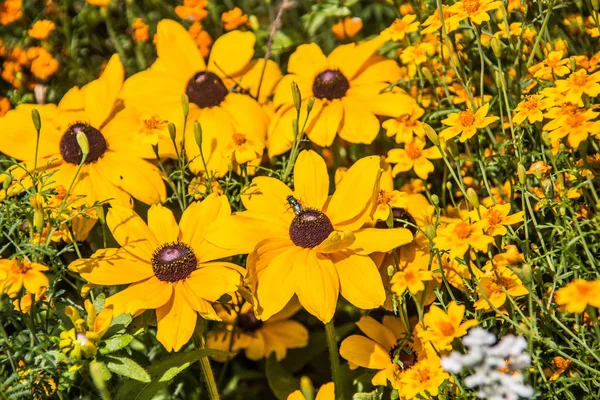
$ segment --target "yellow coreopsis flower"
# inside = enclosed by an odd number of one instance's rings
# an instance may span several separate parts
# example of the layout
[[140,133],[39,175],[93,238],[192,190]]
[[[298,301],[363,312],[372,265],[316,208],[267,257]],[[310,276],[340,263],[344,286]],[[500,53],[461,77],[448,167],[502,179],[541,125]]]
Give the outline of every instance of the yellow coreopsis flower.
[[554,101],[541,95],[529,95],[519,103],[514,111],[513,122],[520,125],[527,119],[530,124],[543,121],[544,116],[542,111],[551,107],[554,105]]
[[478,25],[490,20],[489,11],[499,9],[502,4],[502,1],[488,0],[462,0],[451,6],[450,9],[454,14],[451,18],[453,21],[458,22],[468,18],[474,23]]
[[391,285],[391,290],[401,297],[407,289],[413,295],[425,289],[425,284],[423,283],[434,279],[433,273],[430,271],[422,269],[419,265],[412,264],[404,269],[395,273],[390,281]]
[[400,41],[404,39],[406,35],[412,33],[417,32],[420,23],[416,20],[417,16],[414,14],[408,14],[399,19],[399,18],[394,21],[391,26],[382,31],[381,36],[386,40],[396,41]]
[[[562,138],[567,137],[567,142],[571,148],[577,149],[581,143],[586,140],[590,134],[597,135],[600,130],[600,122],[595,120],[600,113],[594,105],[588,108],[560,107],[561,114],[548,123],[544,125],[543,129],[549,131],[548,137],[552,143],[558,143]],[[547,116],[549,117],[554,110],[550,109]],[[600,84],[597,86],[600,88]]]
[[256,293],[259,303],[260,318],[265,320],[281,310],[295,293],[305,309],[325,323],[333,318],[339,293],[358,308],[369,309],[379,307],[385,301],[385,293],[377,267],[368,254],[377,251],[386,252],[412,240],[411,232],[402,228],[391,229],[361,228],[369,219],[378,190],[380,171],[380,158],[375,156],[363,158],[351,167],[337,186],[334,194],[328,198],[329,178],[324,160],[313,151],[302,151],[294,167],[294,191],[277,179],[269,177],[258,177],[253,180],[251,189],[241,195],[246,211],[239,213],[223,223],[222,227],[209,236],[208,240],[220,247],[235,249],[240,253],[250,253],[247,263],[249,285]]
[[216,222],[230,214],[230,208],[227,198],[213,194],[200,203],[193,203],[184,212],[178,225],[170,210],[159,205],[152,206],[148,212],[148,225],[129,208],[118,206],[111,208],[107,216],[107,224],[116,240],[122,247],[99,250],[89,259],[80,259],[70,264],[69,269],[80,274],[85,280],[98,285],[118,285],[131,284],[128,288],[108,298],[105,305],[114,307],[115,314],[127,313],[136,315],[148,309],[156,309],[158,328],[157,338],[168,351],[177,351],[188,342],[194,330],[198,312],[203,318],[220,320],[211,304],[224,294],[235,291],[241,283],[241,268],[231,263],[214,261],[232,254],[209,243],[204,239]]
[[[171,20],[162,20],[157,26],[156,43],[158,58],[149,70],[134,75],[125,82],[121,96],[124,100],[126,108],[132,107],[176,124],[178,128],[177,144],[183,140],[186,154],[193,172],[205,170],[194,134],[194,121],[198,121],[202,129],[202,148],[208,170],[222,176],[227,172],[229,161],[226,148],[234,134],[239,132],[254,140],[266,141],[267,118],[260,104],[265,102],[281,75],[277,64],[268,59],[259,95],[258,89],[265,60],[253,60],[256,37],[250,32],[232,31],[220,37],[213,46],[207,63],[187,31],[179,24]],[[184,113],[181,99],[184,94],[189,98],[189,113],[187,118],[186,131],[182,133]]]
[[49,268],[41,264],[25,260],[7,259],[0,259],[0,293],[6,293],[9,297],[14,298],[18,295],[23,287],[29,292],[36,295],[40,295],[44,293],[46,288],[50,283],[44,272],[49,270]]
[[[381,324],[370,316],[363,317],[356,323],[359,328],[367,337],[360,335],[352,335],[343,340],[340,346],[340,355],[349,362],[351,369],[360,367],[379,370],[371,380],[373,385],[384,386],[389,381],[394,388],[398,388],[399,374],[410,369],[416,363],[416,356],[409,340],[409,336],[400,318],[385,315]],[[395,359],[402,363],[402,367],[397,363]]]
[[[275,353],[275,358],[279,361],[285,358],[288,349],[301,348],[308,346],[309,333],[307,328],[297,321],[290,318],[302,308],[297,300],[292,300],[284,309],[265,321],[259,320],[255,315],[252,305],[247,302],[242,305],[239,314],[234,310],[240,302],[238,297],[238,304],[226,307],[217,306],[217,313],[226,325],[209,332],[207,336],[207,348],[218,349],[227,352],[244,350],[247,358],[253,360],[257,360],[268,357],[271,353]],[[218,361],[225,361],[226,357],[213,357]],[[232,334],[234,335],[232,343]]]
[[379,133],[380,125],[377,115],[396,117],[414,100],[399,89],[389,90],[390,84],[399,80],[401,76],[401,71],[396,61],[378,56],[377,51],[384,42],[380,37],[366,42],[338,46],[327,58],[316,43],[300,45],[290,57],[288,67],[289,74],[284,77],[277,86],[273,103],[278,109],[269,127],[268,149],[270,157],[282,154],[291,149],[294,139],[292,121],[297,117],[291,85],[295,81],[300,91],[302,111],[299,121],[305,121],[307,104],[310,97],[315,100],[304,131],[313,143],[324,147],[331,146],[337,134],[343,139],[352,143],[371,143]]
[[569,73],[570,72],[569,59],[567,58],[563,58],[563,53],[562,49],[557,51],[552,51],[548,54],[543,62],[535,66],[531,67],[530,71],[535,69],[534,77],[541,78],[549,80],[553,80],[554,76],[561,77]]
[[566,311],[570,313],[582,313],[586,307],[591,306],[596,308],[600,308],[600,296],[597,295],[600,291],[600,280],[591,281],[587,281],[583,279],[575,279],[564,287],[557,290],[555,300],[556,304],[564,306]]
[[418,177],[426,180],[429,174],[434,171],[434,165],[430,160],[443,158],[438,148],[434,146],[425,149],[425,141],[415,137],[410,142],[406,143],[404,149],[393,149],[388,152],[387,161],[391,164],[395,164],[392,171],[393,176],[396,176],[398,173],[413,170]]
[[383,122],[382,126],[386,131],[386,135],[389,137],[395,137],[396,143],[409,143],[415,135],[423,140],[425,134],[422,123],[418,120],[424,115],[424,109],[420,107],[414,102],[409,105],[408,111],[393,119],[389,119]]
[[[3,139],[0,143],[0,151],[19,160],[24,160],[24,168],[33,169],[36,152],[37,134],[31,119],[32,109],[38,109],[41,119],[41,131],[39,143],[37,166],[46,173],[52,173],[53,186],[69,188],[77,175],[70,194],[87,196],[83,199],[88,206],[97,201],[111,201],[129,205],[132,197],[149,204],[165,201],[166,194],[165,186],[159,169],[144,159],[149,154],[144,154],[121,125],[114,112],[117,105],[117,96],[122,86],[124,71],[119,57],[115,54],[110,60],[100,78],[80,88],[76,87],[69,90],[58,105],[22,105],[7,113],[0,121],[4,129]],[[83,155],[77,136],[82,132],[87,140],[89,152],[77,174]]]
[[[329,382],[321,386],[318,391],[314,400],[335,400],[335,387],[333,382]],[[296,390],[290,394],[287,398],[287,400],[310,400],[306,399],[300,390]]]
[[597,97],[600,93],[600,71],[589,75],[586,70],[583,68],[571,74],[567,79],[559,80],[555,82],[557,90],[558,90],[566,94],[564,99],[568,102],[575,104],[580,104],[582,95],[586,95],[590,97]]
[[478,324],[478,320],[470,320],[462,322],[465,312],[465,306],[452,301],[448,306],[446,312],[435,305],[431,305],[428,312],[423,316],[423,322],[425,326],[424,330],[419,331],[420,340],[429,342],[439,351],[448,351],[452,350],[452,344],[453,340],[466,335],[468,329]]
[[505,204],[498,204],[487,208],[481,204],[478,211],[474,210],[469,213],[470,217],[475,221],[479,220],[483,222],[482,228],[488,236],[506,235],[507,231],[506,227],[523,221],[524,212],[520,211],[514,214],[510,215],[511,206],[510,202]]
[[[423,22],[422,27],[421,34],[434,34],[440,32],[442,27],[442,22],[439,9],[437,7],[434,12]],[[454,14],[449,5],[442,5],[442,9],[446,33],[452,32],[458,28],[460,23],[459,21],[454,20],[451,18]]]
[[450,257],[453,258],[457,257],[462,258],[470,246],[479,251],[486,252],[489,244],[493,243],[493,237],[485,235],[483,231],[484,225],[482,221],[473,223],[462,221],[461,222],[451,223],[443,227],[439,227],[437,231],[437,235],[434,239],[435,246],[440,250],[445,250],[449,251]]
[[479,292],[479,300],[474,303],[475,309],[488,311],[492,310],[490,304],[499,309],[503,307],[508,297],[514,298],[528,294],[529,292],[517,275],[507,267],[499,267],[495,269],[487,271],[484,276],[479,278],[481,286],[485,295],[489,301],[489,303],[483,295]]
[[425,398],[438,395],[440,386],[447,380],[450,379],[450,375],[441,368],[440,361],[436,358],[427,358],[423,360],[420,360],[408,370],[402,373],[398,385],[401,398],[411,399],[420,398]]
[[447,140],[459,135],[460,135],[459,141],[464,142],[472,137],[477,133],[477,129],[483,129],[500,118],[493,116],[487,116],[489,107],[489,102],[481,107],[474,113],[471,110],[467,110],[451,114],[441,122],[450,127],[440,132],[439,136]]

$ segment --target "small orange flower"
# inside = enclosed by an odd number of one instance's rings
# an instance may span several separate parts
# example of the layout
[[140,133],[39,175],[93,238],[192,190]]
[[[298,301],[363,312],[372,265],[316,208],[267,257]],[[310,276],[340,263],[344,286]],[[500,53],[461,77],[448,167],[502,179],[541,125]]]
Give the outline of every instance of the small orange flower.
[[93,5],[101,7],[103,7],[107,6],[110,2],[110,0],[86,0],[87,3]]
[[[475,309],[488,311],[492,310],[490,304],[497,308],[503,307],[508,297],[514,298],[528,294],[529,292],[517,275],[507,267],[501,267],[487,271],[484,276],[480,278],[480,283],[484,293],[485,297],[479,292],[479,300],[474,303]],[[486,296],[489,302],[486,300]]]
[[238,7],[235,7],[234,9],[223,13],[221,17],[224,24],[225,31],[230,31],[239,28],[239,27],[248,25],[248,16],[244,14],[242,10]]
[[435,246],[440,250],[445,250],[449,251],[451,259],[458,257],[463,257],[470,246],[479,251],[483,252],[487,251],[488,245],[493,242],[493,238],[483,233],[484,224],[480,221],[473,224],[466,221],[461,221],[456,223],[451,223],[444,227],[437,230],[437,236],[434,240]]
[[59,64],[57,60],[43,47],[33,47],[27,50],[27,57],[32,60],[30,68],[32,73],[39,79],[45,80],[55,73],[58,68]]
[[149,29],[145,21],[141,18],[135,18],[132,24],[134,41],[137,43],[142,42],[147,42],[149,39]]
[[208,11],[205,9],[208,5],[208,0],[184,0],[184,5],[175,7],[175,13],[182,19],[192,22],[198,22],[204,19],[208,16]]
[[500,118],[494,116],[486,117],[489,109],[489,103],[484,105],[474,113],[471,110],[467,110],[451,114],[441,122],[450,127],[445,129],[438,135],[447,140],[456,136],[460,135],[459,141],[464,142],[472,137],[477,133],[477,129],[481,129],[486,127]]
[[562,77],[570,72],[569,61],[568,57],[563,59],[563,51],[551,51],[547,56],[545,60],[541,63],[532,67],[529,71],[535,71],[534,76],[536,78],[541,78],[549,80],[553,80],[554,76],[558,77]]
[[454,21],[462,21],[467,18],[468,18],[474,23],[478,25],[490,20],[490,17],[488,11],[499,9],[502,3],[501,1],[485,0],[463,0],[456,3],[450,7],[450,10],[456,14],[451,18]]
[[566,93],[565,100],[568,102],[575,104],[580,104],[582,95],[585,94],[591,97],[597,97],[600,93],[600,71],[589,76],[586,70],[582,68],[576,72],[572,73],[567,79],[556,81],[556,86],[559,91]]
[[199,22],[194,22],[190,27],[188,31],[196,45],[199,49],[202,56],[206,58],[210,52],[210,48],[213,44],[213,40],[211,36],[207,31],[203,30],[202,24]]
[[582,313],[588,305],[596,308],[600,308],[600,296],[597,295],[600,290],[600,280],[588,281],[581,279],[576,279],[557,291],[555,301],[557,305],[565,306],[565,310],[570,313]]
[[22,0],[6,0],[0,4],[0,25],[6,25],[18,20],[22,17]]
[[5,97],[0,97],[0,117],[4,116],[12,107],[10,101]]
[[552,100],[541,95],[531,95],[525,97],[525,99],[518,104],[515,110],[515,114],[513,120],[516,124],[520,125],[527,119],[530,124],[542,121],[544,117],[542,111],[550,107],[555,103]]
[[448,306],[446,312],[435,305],[431,305],[429,311],[424,315],[423,320],[426,330],[419,330],[419,336],[422,341],[430,342],[438,351],[448,351],[452,349],[452,341],[456,338],[466,335],[468,329],[478,324],[478,320],[471,320],[461,323],[464,317],[465,309],[465,305],[459,305],[453,301]]
[[391,289],[393,292],[400,296],[408,289],[409,293],[415,294],[425,289],[425,286],[423,282],[434,279],[432,271],[423,270],[417,265],[411,265],[401,271],[399,271],[394,274],[390,282],[392,284]]
[[10,298],[15,298],[24,286],[28,292],[38,295],[45,293],[45,289],[49,284],[48,278],[43,272],[50,269],[46,266],[25,260],[19,261],[15,259],[2,259],[0,262],[0,293],[6,293]]
[[470,216],[475,220],[482,220],[484,230],[488,236],[506,235],[507,231],[506,227],[523,221],[524,212],[520,211],[509,216],[511,206],[510,202],[505,204],[498,204],[488,208],[480,206],[478,211],[476,210],[470,212]]
[[397,19],[393,22],[391,26],[385,29],[380,35],[387,40],[396,41],[400,41],[404,39],[406,35],[412,33],[417,32],[419,24],[416,20],[416,15],[412,14],[408,14],[401,19]]
[[28,31],[28,35],[32,38],[42,40],[46,39],[55,28],[55,23],[49,20],[40,20],[36,21]]
[[347,38],[351,39],[362,29],[363,25],[361,18],[357,17],[347,17],[342,20],[339,20],[336,24],[332,26],[332,31],[338,40],[341,40]]
[[395,177],[398,173],[408,171],[412,169],[419,178],[426,179],[430,173],[434,171],[434,165],[428,160],[439,159],[443,156],[437,147],[432,147],[425,149],[425,141],[416,137],[406,144],[404,149],[393,149],[388,152],[387,161],[391,164],[396,164],[391,172]]
[[422,124],[419,120],[424,114],[424,109],[420,107],[413,101],[405,113],[393,119],[389,119],[383,122],[382,126],[386,131],[386,135],[390,137],[395,136],[396,143],[407,143],[411,141],[414,135],[422,139],[425,135]]

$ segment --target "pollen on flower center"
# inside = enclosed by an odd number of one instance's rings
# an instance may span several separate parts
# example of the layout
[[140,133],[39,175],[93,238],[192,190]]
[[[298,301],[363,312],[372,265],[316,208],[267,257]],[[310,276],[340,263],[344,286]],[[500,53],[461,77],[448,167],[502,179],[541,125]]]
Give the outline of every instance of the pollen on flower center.
[[524,106],[529,110],[534,110],[538,109],[538,100],[536,97],[532,96],[527,96],[526,100],[525,98]]
[[493,225],[497,225],[501,223],[503,218],[501,214],[496,210],[491,209],[487,212],[486,217],[488,220],[490,225],[495,226]]
[[234,133],[233,138],[232,136],[234,142],[236,146],[241,146],[247,142],[246,136],[244,134],[240,133]]
[[180,242],[174,242],[161,245],[155,251],[152,258],[152,265],[155,276],[161,281],[170,282],[176,282],[187,278],[197,267],[197,259],[192,248],[185,244]]
[[461,222],[456,225],[453,231],[455,235],[459,238],[463,239],[467,238],[471,235],[472,231],[471,225],[470,224],[465,222]]
[[189,101],[201,108],[205,108],[217,106],[224,100],[228,93],[228,90],[219,77],[215,74],[211,72],[198,72],[188,82],[185,92],[189,99]]
[[289,232],[290,237],[294,244],[300,247],[307,248],[314,248],[323,242],[333,231],[333,226],[329,218],[319,210],[307,208],[303,210],[295,216],[290,225]]
[[587,83],[588,79],[587,75],[583,74],[579,74],[575,73],[577,74],[573,74],[573,83],[578,86],[585,86]]
[[479,5],[479,0],[463,0],[463,8],[466,12],[470,14],[475,12],[479,9],[480,3]]
[[242,330],[246,332],[254,332],[258,330],[262,325],[264,321],[257,319],[253,311],[251,311],[240,315],[237,322],[237,326]]
[[420,158],[422,153],[421,149],[419,147],[411,145],[407,145],[405,149],[406,154],[410,159],[415,160]]
[[442,322],[440,325],[440,330],[443,335],[447,337],[451,336],[454,334],[455,330],[454,326],[450,323],[446,322]]
[[469,126],[473,125],[475,118],[474,114],[470,111],[466,110],[468,111],[461,111],[458,115],[458,119],[463,126]]
[[318,75],[314,80],[313,85],[313,93],[315,97],[329,100],[338,99],[344,97],[350,86],[347,78],[338,70],[326,70]]
[[96,161],[103,156],[107,149],[107,144],[105,138],[99,130],[86,123],[78,122],[69,126],[69,127],[62,137],[59,146],[61,155],[65,161],[74,164],[79,165],[82,159],[83,155],[80,145],[77,141],[76,137],[79,132],[83,132],[86,136],[89,144],[89,152],[84,162],[88,164]]

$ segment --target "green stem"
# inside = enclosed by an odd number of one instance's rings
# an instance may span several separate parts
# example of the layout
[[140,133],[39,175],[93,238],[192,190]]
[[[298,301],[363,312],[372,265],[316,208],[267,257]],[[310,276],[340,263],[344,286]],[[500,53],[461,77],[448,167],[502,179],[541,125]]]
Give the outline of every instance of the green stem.
[[219,394],[215,380],[212,371],[208,357],[202,357],[200,360],[200,364],[203,376],[207,386],[209,394],[211,400],[220,400]]
[[534,43],[530,56],[526,65],[527,67],[531,66],[534,57],[542,37],[546,29],[549,22],[550,17],[552,13],[552,9],[554,5],[554,1],[550,3],[545,17],[543,21],[542,26]]
[[101,14],[103,18],[106,25],[108,34],[110,39],[114,46],[121,59],[121,62],[124,63],[126,62],[127,58],[126,54],[121,44],[118,39],[117,35],[109,15],[108,14],[108,9],[105,7],[101,7]]
[[339,357],[336,335],[333,320],[332,320],[325,324],[325,329],[329,353],[332,375],[332,379],[334,383],[335,389],[335,398],[339,400],[344,400],[342,381],[341,380],[341,375]]

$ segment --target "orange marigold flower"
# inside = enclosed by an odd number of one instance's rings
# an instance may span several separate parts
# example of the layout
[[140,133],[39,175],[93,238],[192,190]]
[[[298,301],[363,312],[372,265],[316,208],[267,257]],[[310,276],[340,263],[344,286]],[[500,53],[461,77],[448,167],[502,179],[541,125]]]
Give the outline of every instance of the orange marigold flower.
[[561,77],[569,73],[570,72],[569,61],[568,57],[563,59],[563,51],[551,51],[543,62],[530,68],[530,72],[535,71],[534,77],[552,80],[554,76]]
[[407,34],[417,32],[420,23],[416,20],[416,15],[412,14],[408,14],[401,19],[397,19],[393,22],[391,26],[385,29],[380,35],[387,40],[396,41],[400,41],[404,39]]
[[238,7],[235,7],[234,9],[223,13],[221,18],[224,23],[224,27],[226,31],[230,31],[239,28],[239,27],[248,25],[248,16],[244,14],[242,10]]
[[461,21],[467,18],[470,18],[472,22],[478,25],[486,21],[490,21],[490,17],[488,11],[499,9],[502,3],[501,1],[485,0],[463,0],[456,3],[450,7],[450,10],[456,14],[451,18],[455,21]]
[[0,293],[6,293],[9,297],[14,298],[18,295],[23,287],[29,292],[38,295],[42,295],[49,284],[47,276],[43,273],[50,268],[41,264],[25,260],[7,259],[2,259],[0,262]]
[[484,105],[474,113],[470,110],[467,110],[451,114],[441,122],[450,127],[440,132],[439,136],[447,140],[459,135],[461,135],[459,141],[464,142],[472,137],[477,133],[477,129],[481,129],[486,127],[500,118],[494,116],[486,117],[489,109],[489,103]]
[[42,40],[46,39],[55,28],[55,23],[49,20],[40,20],[36,21],[28,31],[28,35],[33,38],[37,39]]
[[339,21],[332,26],[332,31],[338,40],[341,40],[347,38],[352,38],[362,29],[363,23],[360,17],[347,17],[344,19]]
[[6,25],[18,20],[22,17],[22,0],[5,0],[0,6],[0,25]]
[[430,342],[438,351],[448,351],[452,350],[452,343],[454,339],[466,335],[468,329],[478,324],[478,320],[471,320],[461,323],[464,317],[465,311],[465,306],[452,301],[448,306],[447,310],[444,311],[435,305],[431,305],[429,311],[423,316],[423,322],[425,326],[425,330],[419,330],[419,336],[422,341]]
[[211,36],[207,31],[203,30],[202,24],[199,22],[194,22],[190,27],[188,31],[196,45],[199,49],[202,56],[206,58],[210,53],[210,48],[213,44],[213,40]]
[[600,308],[600,296],[597,295],[600,290],[600,280],[588,281],[581,279],[576,279],[557,291],[555,301],[557,305],[565,306],[565,310],[570,313],[580,313],[584,311],[586,307],[591,306],[596,308]]
[[575,108],[564,108],[565,113],[559,116],[544,126],[544,130],[550,131],[548,137],[552,143],[558,143],[563,138],[568,136],[567,143],[574,149],[578,148],[581,142],[586,140],[590,134],[598,135],[600,131],[600,121],[593,121],[600,113],[596,111],[596,107],[592,107],[588,109],[582,108],[575,109]]
[[145,21],[141,18],[135,18],[132,23],[134,41],[139,43],[140,42],[147,42],[149,39],[149,29]]
[[208,0],[184,0],[184,5],[175,7],[175,13],[182,19],[187,20],[191,22],[198,22],[204,19],[208,16],[208,12],[206,8],[208,4]]
[[386,131],[386,135],[390,137],[395,136],[396,143],[409,143],[413,138],[413,134],[420,138],[424,138],[425,134],[422,123],[418,120],[424,115],[424,109],[418,106],[416,102],[412,102],[405,113],[393,119],[389,119],[383,122],[382,126]]
[[5,97],[0,97],[0,117],[4,116],[12,107],[10,101]]
[[433,273],[430,271],[421,269],[418,265],[411,265],[403,270],[396,272],[393,276],[390,282],[391,284],[391,290],[401,297],[408,288],[409,293],[415,294],[425,289],[425,286],[423,282],[434,279]]
[[28,49],[27,56],[32,62],[30,67],[31,71],[36,77],[40,79],[45,80],[55,73],[58,68],[59,64],[57,60],[43,47],[35,47]]

